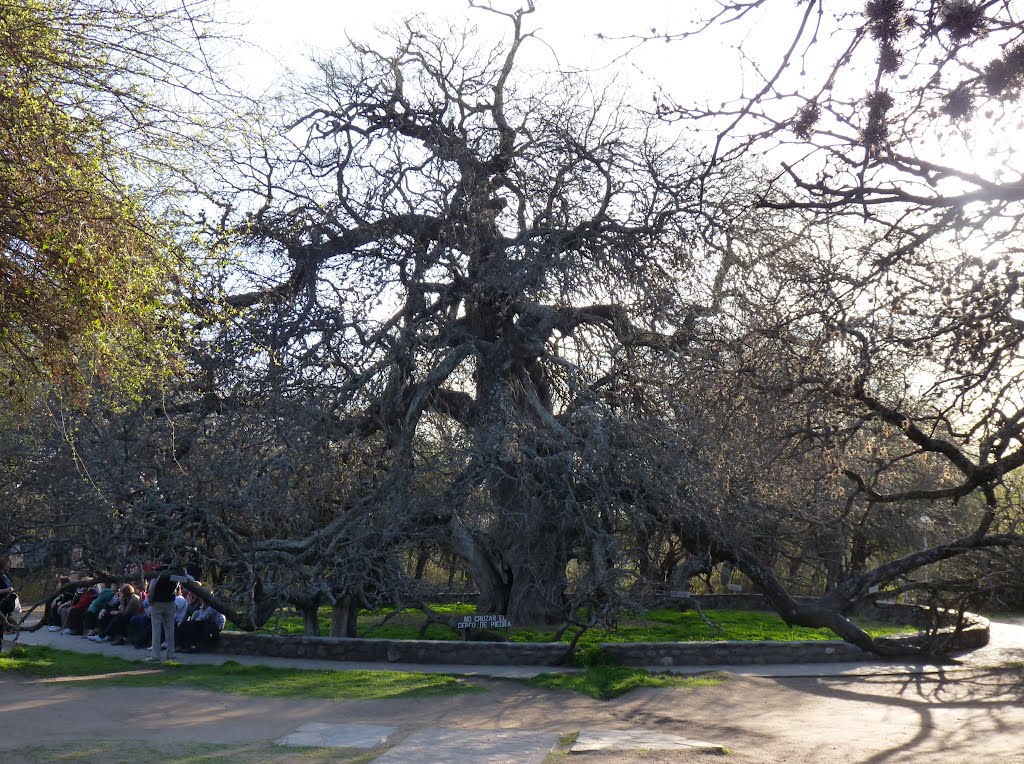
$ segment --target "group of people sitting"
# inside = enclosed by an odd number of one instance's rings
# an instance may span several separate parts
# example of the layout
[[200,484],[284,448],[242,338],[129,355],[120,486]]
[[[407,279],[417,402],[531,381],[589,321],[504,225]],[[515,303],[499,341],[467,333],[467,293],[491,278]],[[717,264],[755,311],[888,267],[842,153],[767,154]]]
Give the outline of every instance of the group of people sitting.
[[[63,593],[52,601],[45,617],[49,631],[117,645],[131,644],[140,650],[148,645],[152,653],[147,661],[160,661],[163,649],[167,660],[174,659],[176,646],[191,653],[209,649],[217,639],[226,622],[225,616],[190,591],[183,592],[179,582],[166,570],[152,578],[146,590],[137,590],[130,582],[117,586],[102,583],[92,587],[80,587],[77,591]],[[71,582],[66,578],[61,580],[62,586]]]

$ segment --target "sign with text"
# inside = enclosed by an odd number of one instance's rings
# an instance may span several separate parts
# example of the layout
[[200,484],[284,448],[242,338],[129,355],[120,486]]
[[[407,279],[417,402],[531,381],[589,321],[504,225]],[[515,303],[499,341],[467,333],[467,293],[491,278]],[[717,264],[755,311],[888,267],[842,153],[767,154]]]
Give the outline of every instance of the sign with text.
[[467,615],[455,624],[457,629],[464,629],[485,628],[489,629],[498,628],[511,628],[511,623],[505,615]]

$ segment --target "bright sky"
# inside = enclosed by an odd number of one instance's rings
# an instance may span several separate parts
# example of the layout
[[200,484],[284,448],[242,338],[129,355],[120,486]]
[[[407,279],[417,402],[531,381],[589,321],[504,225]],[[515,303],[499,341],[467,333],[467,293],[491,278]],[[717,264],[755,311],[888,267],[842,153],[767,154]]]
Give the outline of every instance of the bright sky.
[[[650,42],[621,59],[630,44],[598,39],[599,32],[607,36],[687,31],[700,10],[706,14],[719,6],[714,0],[536,0],[536,12],[525,17],[525,27],[536,30],[541,41],[523,47],[519,62],[544,70],[560,67],[589,69],[596,78],[603,72],[628,71],[640,98],[649,98],[661,86],[677,103],[720,102],[761,83],[742,80],[741,54],[754,61],[766,76],[777,66],[796,29],[803,8],[796,2],[772,2],[724,30],[726,37],[715,38],[716,29],[682,42]],[[468,0],[223,0],[235,20],[243,22],[242,37],[257,47],[246,51],[239,67],[244,89],[255,95],[272,89],[286,67],[303,72],[311,52],[325,53],[346,47],[346,37],[372,41],[375,28],[393,27],[400,19],[420,13],[432,20],[476,23],[488,38],[507,38],[508,20],[469,6]],[[978,130],[968,143],[955,134],[945,136],[943,150],[966,168],[984,166],[994,141],[1005,144],[1007,133]],[[824,68],[820,58],[831,53],[827,43],[815,47],[803,64],[811,74]],[[525,4],[527,0],[490,0],[500,10],[511,11]],[[789,86],[801,87],[801,79],[790,72]],[[863,78],[857,77],[856,87],[863,88]],[[747,29],[747,38],[734,37]]]
[[[485,29],[501,30],[503,19],[469,7],[467,0],[372,0],[366,2],[315,0],[233,0],[237,15],[251,18],[246,35],[285,61],[311,48],[327,50],[345,45],[345,34],[364,39],[376,27],[386,27],[405,17],[421,13],[431,19],[471,20]],[[647,30],[652,26],[662,30],[669,26],[679,26],[682,19],[678,9],[689,4],[662,0],[634,0],[628,4],[616,2],[588,2],[584,0],[538,0],[538,10],[527,17],[527,25],[541,28],[541,35],[558,50],[572,58],[572,64],[590,63],[587,58],[598,48],[608,48],[599,44],[595,34]],[[521,4],[513,0],[494,0],[498,9],[514,9]]]
[[[300,67],[310,50],[325,52],[345,46],[346,35],[359,39],[371,38],[375,28],[387,28],[401,19],[419,13],[433,19],[469,20],[496,37],[507,30],[507,19],[469,7],[468,0],[372,0],[363,3],[346,0],[231,0],[234,16],[248,21],[242,36],[266,51],[264,55],[253,53],[247,77],[252,83],[271,83],[282,65]],[[549,68],[557,64],[573,68],[601,69],[625,50],[627,45],[599,40],[597,34],[616,35],[683,30],[699,5],[706,8],[708,4],[694,0],[630,0],[626,2],[606,0],[537,0],[537,11],[526,17],[525,27],[537,30],[543,43],[524,48],[524,56]],[[674,91],[703,92],[728,70],[728,60],[738,67],[737,53],[721,48],[714,49],[715,64],[708,66],[709,47],[689,44],[658,42],[646,46],[630,58],[648,72],[657,72],[657,80]],[[517,0],[493,0],[497,9],[512,10],[523,4]],[[761,15],[759,26],[780,21],[777,16]]]

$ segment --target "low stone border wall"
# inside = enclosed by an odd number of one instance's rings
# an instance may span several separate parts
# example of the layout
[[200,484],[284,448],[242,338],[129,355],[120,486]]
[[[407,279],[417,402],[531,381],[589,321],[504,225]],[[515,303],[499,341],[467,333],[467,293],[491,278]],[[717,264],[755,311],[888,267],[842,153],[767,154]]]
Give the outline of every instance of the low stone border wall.
[[956,613],[945,613],[948,625],[933,630],[930,623],[924,626],[925,631],[914,634],[896,635],[877,638],[880,642],[898,645],[921,647],[938,646],[943,653],[955,653],[973,650],[986,646],[990,638],[990,621],[975,613],[965,613],[965,620],[959,631],[952,622]]
[[[787,641],[683,643],[631,643],[603,644],[601,649],[627,665],[684,665],[806,663],[872,660],[878,660],[878,656],[841,640],[811,640],[807,641]],[[885,601],[863,602],[855,610],[856,615],[882,622],[913,625],[923,631],[880,637],[877,641],[895,646],[929,647],[938,642],[943,652],[952,653],[972,650],[987,646],[990,636],[989,620],[975,613],[966,613],[961,628],[956,630],[956,611],[939,610],[937,628],[934,614],[923,606]],[[734,609],[770,611],[765,598],[759,594],[690,595],[704,609]],[[667,604],[672,604],[673,597],[669,597]]]
[[[239,632],[223,632],[215,649],[217,652],[261,656],[346,661],[470,665],[523,665],[556,666],[565,663],[566,647],[565,643],[535,643],[444,640],[401,640],[270,635]],[[745,665],[879,660],[877,656],[843,641],[745,641],[630,643],[602,643],[600,650],[626,666],[670,666],[734,664]],[[951,625],[932,631],[932,615],[918,606],[876,601],[858,609],[859,615],[885,622],[912,624],[929,631],[880,638],[889,644],[921,646],[934,639],[947,639],[946,651],[961,651],[980,648],[989,642],[989,622],[980,616],[969,614],[964,628],[957,633]],[[702,608],[769,610],[762,595],[735,594],[731,595],[695,595]],[[956,613],[942,613],[950,623]]]
[[275,657],[320,659],[324,660],[473,665],[536,665],[553,666],[562,664],[566,655],[566,643],[536,643],[445,640],[403,640],[270,635],[239,632],[223,632],[215,648],[217,652]]
[[[701,666],[725,664],[752,665],[794,663],[817,663],[867,661],[877,661],[880,657],[841,640],[802,640],[798,641],[732,641],[673,643],[605,643],[600,646],[602,651],[624,665],[643,666]],[[925,647],[932,639],[945,640],[944,648],[952,652],[972,650],[985,646],[989,639],[989,620],[972,614],[972,622],[959,632],[949,626],[932,633],[924,632],[881,637],[878,641],[895,646]],[[896,617],[897,622],[906,620]]]

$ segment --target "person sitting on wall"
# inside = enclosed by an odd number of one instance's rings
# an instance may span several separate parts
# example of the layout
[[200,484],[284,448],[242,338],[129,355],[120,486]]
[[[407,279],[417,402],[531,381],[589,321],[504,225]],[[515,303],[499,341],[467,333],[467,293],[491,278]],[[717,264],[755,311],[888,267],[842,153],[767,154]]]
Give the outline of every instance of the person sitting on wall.
[[[204,603],[199,596],[195,594],[192,590],[187,589],[182,592],[186,600],[186,611],[184,620],[192,616],[195,612],[204,607]],[[202,586],[201,581],[195,581],[198,585]]]
[[[183,594],[180,583],[175,590],[175,625],[176,635],[181,634],[181,627],[192,613],[189,607],[189,603],[188,598]],[[176,638],[179,643],[181,642]]]
[[217,639],[226,622],[226,617],[210,605],[206,605],[194,613],[182,624],[181,631],[182,646],[190,652],[196,652],[200,650],[208,650]]
[[85,614],[83,637],[90,637],[99,633],[101,616],[105,625],[109,608],[117,593],[112,584],[106,583],[100,583],[101,590],[89,606]]
[[56,609],[57,615],[56,624],[56,628],[51,625],[49,631],[60,631],[62,635],[67,626],[72,608],[78,603],[87,588],[85,587],[78,587],[74,592],[70,592],[67,601],[59,605]]
[[83,634],[85,616],[90,606],[97,596],[96,590],[90,587],[79,592],[68,611],[63,626],[62,632],[75,636]]
[[[70,607],[76,593],[72,591],[61,591],[49,604],[45,616],[45,622],[48,627],[48,631],[53,632],[59,631],[64,622],[67,611]],[[71,579],[65,576],[59,579],[58,586],[62,588],[70,583]]]
[[139,649],[145,648],[150,641],[151,631],[151,621],[150,602],[143,591],[141,611],[129,619],[127,634],[128,641],[135,647]]
[[109,641],[114,644],[123,645],[126,641],[126,636],[131,618],[139,614],[142,610],[141,599],[132,585],[126,583],[119,590],[118,604],[110,610],[110,617],[107,625],[100,635],[91,637],[92,641],[103,642]]

